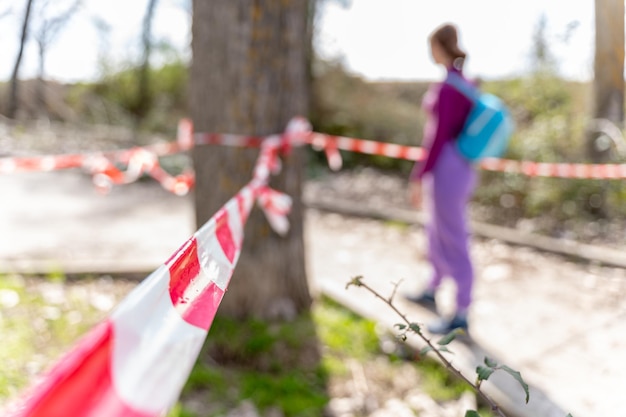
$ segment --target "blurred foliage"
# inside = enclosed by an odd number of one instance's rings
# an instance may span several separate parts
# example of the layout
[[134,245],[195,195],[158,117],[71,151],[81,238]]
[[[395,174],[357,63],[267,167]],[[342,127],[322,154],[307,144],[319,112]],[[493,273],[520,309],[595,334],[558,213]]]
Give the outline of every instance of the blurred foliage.
[[[615,231],[608,226],[608,219],[622,221],[626,219],[626,190],[619,180],[590,180],[528,177],[520,174],[480,171],[480,183],[473,198],[473,214],[476,220],[514,227],[526,227],[538,232],[559,236],[572,234],[587,239]],[[591,84],[564,80],[551,70],[541,67],[526,77],[485,81],[481,82],[481,88],[502,98],[509,107],[516,124],[516,130],[505,158],[540,162],[589,163],[585,151],[585,133],[590,121]],[[429,83],[417,82],[371,83],[347,73],[340,62],[322,62],[316,67],[311,118],[316,131],[359,138],[411,145],[421,145],[424,115],[420,107],[422,97]],[[389,158],[343,153],[345,169],[366,165],[407,174],[412,164],[405,161],[389,161]],[[325,164],[324,156],[319,152],[312,161]],[[615,152],[613,162],[622,163]]]
[[[137,103],[139,85],[137,80],[139,67],[132,67],[107,75],[95,83],[86,83],[76,84],[69,93],[68,100],[70,104],[81,117],[83,121],[90,123],[101,123],[119,125],[134,125],[144,131],[159,132],[165,132],[170,131],[172,126],[176,126],[179,120],[187,115],[187,94],[188,68],[186,63],[181,60],[176,60],[157,68],[153,68],[149,70],[150,88],[150,103]],[[146,116],[140,120],[135,117],[145,110],[139,110],[142,105],[148,108]]]
[[[312,92],[309,118],[315,131],[336,135],[407,145],[420,146],[425,117],[421,109],[422,98],[428,87],[429,82],[369,82],[346,71],[342,62],[314,59],[312,70]],[[473,201],[473,215],[479,220],[513,227],[532,223],[534,230],[556,235],[567,234],[575,222],[604,224],[609,220],[626,221],[626,191],[619,180],[586,180],[528,177],[517,174],[480,171],[480,183]],[[482,90],[497,94],[507,103],[515,120],[516,130],[505,158],[543,162],[586,163],[585,132],[590,123],[591,84],[564,80],[548,65],[539,65],[533,73],[520,78],[481,81]],[[137,68],[133,67],[110,73],[96,83],[71,85],[66,101],[80,120],[87,122],[131,126],[147,132],[172,134],[180,118],[187,116],[187,63],[173,56],[165,65],[150,70],[151,101],[147,115],[138,125],[133,115],[137,93]],[[341,151],[344,170],[369,166],[407,176],[413,165],[412,161]],[[326,162],[324,153],[310,150],[309,176],[325,171]],[[602,232],[606,227],[575,226]],[[622,162],[615,151],[611,162]]]
[[[487,221],[515,226],[529,219],[534,219],[534,231],[560,236],[567,233],[566,221],[574,219],[581,223],[611,218],[622,219],[626,216],[624,188],[619,180],[592,180],[531,177],[516,174],[481,171],[481,182],[474,199]],[[517,124],[517,129],[505,158],[553,163],[590,163],[585,152],[585,141],[586,129],[590,122],[590,84],[566,81],[548,72],[538,72],[526,78],[486,83],[483,88],[502,97],[509,106]],[[616,151],[612,163],[620,162]]]
[[[310,119],[314,130],[334,135],[343,136],[408,145],[416,145],[416,139],[421,138],[421,127],[423,119],[419,112],[419,101],[426,90],[428,84],[383,82],[375,83],[367,82],[360,78],[347,74],[341,62],[331,61],[316,61],[314,68],[314,73]],[[372,156],[342,151],[343,167],[349,169],[358,166],[367,165],[408,172],[412,166],[411,162],[380,156]]]

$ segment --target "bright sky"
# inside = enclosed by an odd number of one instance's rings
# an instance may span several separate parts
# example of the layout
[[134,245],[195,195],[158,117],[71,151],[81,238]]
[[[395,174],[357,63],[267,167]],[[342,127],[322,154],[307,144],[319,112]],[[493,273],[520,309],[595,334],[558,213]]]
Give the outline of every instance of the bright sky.
[[[533,34],[542,14],[546,15],[548,26],[548,38],[563,75],[570,78],[587,79],[591,77],[593,64],[594,0],[355,0],[351,0],[350,8],[344,8],[334,1],[327,0],[318,29],[317,50],[325,57],[341,57],[348,69],[369,79],[408,80],[439,78],[441,71],[430,59],[427,41],[428,34],[442,22],[453,22],[459,26],[461,43],[470,56],[465,66],[468,75],[490,79],[521,74],[529,68]],[[49,51],[46,64],[48,77],[64,81],[72,81],[96,77],[99,73],[99,54],[106,49],[108,62],[115,62],[137,53],[143,16],[148,0],[84,0],[84,9],[60,35]],[[189,53],[189,16],[180,5],[184,0],[160,0],[153,27],[156,36]],[[8,80],[18,51],[19,27],[25,1],[0,0],[0,14],[12,6],[13,14],[0,20],[0,36],[3,42],[4,57],[0,62],[0,79]],[[37,58],[35,44],[31,41],[25,53],[21,77],[32,77],[36,72]],[[111,28],[106,48],[102,48],[102,39],[92,24],[95,16],[107,22]],[[566,42],[562,39],[572,21],[578,23]],[[57,8],[70,0],[53,0]]]
[[[533,33],[543,13],[547,19],[547,34],[563,75],[572,78],[590,78],[593,66],[594,24],[594,0],[588,0],[395,0],[352,0],[352,7],[346,10],[335,4],[329,5],[324,18],[320,40],[321,49],[326,56],[344,56],[345,62],[350,69],[370,79],[432,79],[440,76],[440,69],[432,63],[429,53],[427,38],[434,28],[445,22],[455,23],[459,27],[461,43],[468,54],[466,70],[470,75],[485,78],[496,78],[519,74],[528,69],[533,41]],[[561,40],[571,22],[578,22],[567,43]]]
[[[131,56],[139,57],[142,22],[148,4],[148,0],[83,0],[83,8],[72,20],[66,29],[60,32],[56,40],[50,47],[46,61],[46,77],[64,81],[75,81],[97,77],[100,71],[99,56],[105,50],[108,63],[121,62]],[[190,17],[181,5],[185,0],[158,0],[153,29],[156,40],[166,41],[187,53],[190,39]],[[13,14],[0,20],[0,39],[2,39],[3,58],[0,62],[0,80],[6,80],[10,78],[18,51],[19,38],[26,0],[0,0],[0,14],[12,5]],[[36,43],[30,41],[24,54],[20,78],[35,77],[38,61]],[[109,35],[103,38],[97,31],[93,22],[95,18],[107,22],[110,26]],[[74,0],[52,0],[49,2],[61,11]]]

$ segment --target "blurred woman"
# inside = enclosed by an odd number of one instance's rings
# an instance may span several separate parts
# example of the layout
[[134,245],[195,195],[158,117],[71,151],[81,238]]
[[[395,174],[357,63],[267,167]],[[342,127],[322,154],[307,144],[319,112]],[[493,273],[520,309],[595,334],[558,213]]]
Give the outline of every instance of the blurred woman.
[[[422,106],[427,115],[422,145],[428,151],[425,160],[416,163],[410,175],[410,198],[415,207],[421,207],[423,198],[423,207],[427,215],[428,258],[433,268],[433,274],[424,292],[416,296],[407,296],[410,300],[436,311],[436,292],[445,276],[453,277],[456,286],[456,308],[453,318],[443,318],[429,326],[430,333],[445,334],[457,328],[468,330],[468,312],[471,302],[474,277],[469,251],[469,236],[466,211],[467,204],[473,193],[476,181],[476,173],[470,162],[462,157],[455,147],[455,142],[472,107],[473,102],[445,81],[431,85],[423,100]],[[461,76],[466,53],[459,47],[457,28],[451,24],[444,24],[436,29],[429,37],[432,58],[434,62],[446,68],[446,79],[453,73]]]

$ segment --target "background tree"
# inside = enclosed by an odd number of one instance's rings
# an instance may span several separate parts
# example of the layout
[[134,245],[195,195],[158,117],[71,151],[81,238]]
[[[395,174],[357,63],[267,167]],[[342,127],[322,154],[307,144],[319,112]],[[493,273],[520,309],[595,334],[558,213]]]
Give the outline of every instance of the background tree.
[[28,30],[33,0],[27,0],[21,31],[20,44],[17,57],[14,66],[10,80],[10,93],[7,114],[8,118],[15,118],[18,108],[18,97],[19,83],[18,76],[24,49],[28,36]]
[[97,34],[98,40],[98,64],[100,76],[104,77],[109,74],[112,70],[111,64],[110,37],[112,30],[111,24],[101,17],[96,15],[91,17],[92,24]]
[[[193,1],[192,48],[193,58],[190,74],[190,112],[197,132],[226,132],[253,135],[265,135],[282,132],[291,118],[298,115],[307,115],[309,96],[307,58],[310,43],[309,18],[309,2],[300,0],[266,0],[262,4],[251,0]],[[282,174],[273,180],[272,187],[285,192],[293,198],[294,204],[289,218],[291,226],[286,237],[281,237],[272,231],[260,210],[254,209],[246,225],[244,246],[227,294],[220,307],[220,314],[238,317],[289,317],[310,307],[311,301],[305,269],[303,233],[303,207],[300,199],[303,175],[304,155],[302,149],[296,149],[284,160]],[[253,165],[258,154],[258,150],[215,146],[197,146],[192,153],[196,175],[195,200],[196,221],[198,226],[203,224],[251,178]]]
[[536,73],[556,73],[556,62],[552,54],[550,47],[550,42],[547,35],[548,27],[548,20],[546,15],[542,13],[535,27],[533,35],[532,53],[533,65],[533,71]]
[[66,25],[79,9],[82,0],[73,0],[63,11],[51,13],[50,8],[53,2],[49,0],[37,0],[35,9],[37,18],[34,26],[33,35],[38,47],[38,69],[36,93],[38,113],[45,112],[46,101],[45,92],[45,67],[46,55],[50,46]]
[[[624,59],[625,55],[624,20],[625,6],[623,0],[595,0],[595,50],[593,92],[593,121],[596,126],[599,120],[614,125],[619,130],[623,128],[624,114]],[[612,148],[612,139],[599,129],[591,128],[588,133],[586,144],[587,153],[590,160],[595,163],[604,163],[609,160]],[[609,183],[596,183],[589,194],[588,203],[593,213],[601,217],[608,216],[607,196]]]
[[[624,61],[625,53],[624,20],[625,6],[623,0],[595,0],[595,49],[593,95],[593,116],[597,119],[606,119],[621,128],[624,120]],[[610,142],[598,138],[603,137],[593,132],[588,139],[588,156],[594,162],[601,163],[608,159],[610,151]]]
[[142,28],[142,61],[138,68],[138,90],[135,102],[131,110],[135,117],[136,124],[139,124],[145,117],[152,106],[152,97],[150,87],[150,60],[153,46],[152,31],[152,24],[158,0],[149,0],[147,6],[146,12],[144,16]]

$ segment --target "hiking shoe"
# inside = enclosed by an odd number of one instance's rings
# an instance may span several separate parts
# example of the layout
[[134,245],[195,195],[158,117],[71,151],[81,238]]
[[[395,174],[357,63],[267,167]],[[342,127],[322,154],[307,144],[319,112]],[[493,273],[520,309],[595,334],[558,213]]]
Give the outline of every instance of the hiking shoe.
[[429,332],[433,334],[445,335],[457,329],[463,330],[466,335],[468,332],[468,325],[467,318],[455,315],[452,319],[441,319],[429,325],[428,328]]
[[436,300],[434,294],[429,293],[425,292],[418,295],[404,295],[407,300],[419,305],[435,313],[437,312]]

